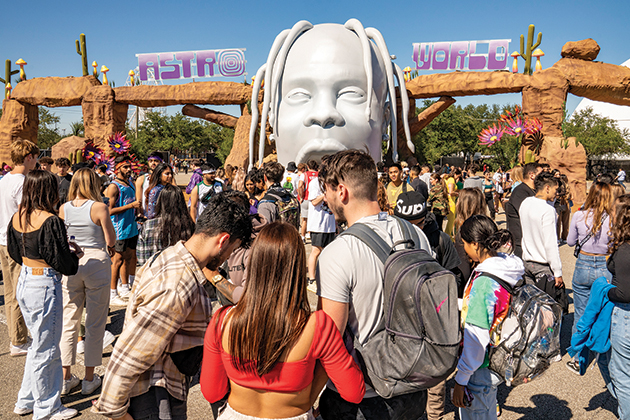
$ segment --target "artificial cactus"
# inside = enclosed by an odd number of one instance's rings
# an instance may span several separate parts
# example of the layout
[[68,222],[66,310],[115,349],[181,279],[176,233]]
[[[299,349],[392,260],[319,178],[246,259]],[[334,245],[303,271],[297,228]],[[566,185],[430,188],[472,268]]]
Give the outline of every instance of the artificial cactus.
[[75,163],[79,163],[82,162],[83,154],[82,156],[82,151],[83,150],[79,149],[75,151]]
[[81,33],[80,36],[80,41],[75,39],[76,45],[76,50],[78,54],[82,56],[82,64],[83,76],[88,76],[88,63],[87,56],[86,39],[85,34]]
[[70,152],[68,157],[70,161],[71,165],[74,164],[75,154],[74,152]]
[[520,55],[525,61],[524,75],[525,74],[531,75],[533,72],[531,64],[532,56],[532,51],[539,47],[542,39],[542,33],[539,32],[537,36],[537,40],[535,44],[533,44],[533,40],[535,29],[535,27],[532,23],[529,27],[528,32],[527,48],[525,51],[524,37],[522,34],[520,37]]
[[11,66],[12,68],[12,64],[11,60],[7,59],[5,62],[5,78],[0,78],[0,83],[1,81],[4,86],[5,84],[5,98],[9,91],[6,87],[10,82],[10,80],[11,76],[17,74],[20,70],[16,70],[12,71]]

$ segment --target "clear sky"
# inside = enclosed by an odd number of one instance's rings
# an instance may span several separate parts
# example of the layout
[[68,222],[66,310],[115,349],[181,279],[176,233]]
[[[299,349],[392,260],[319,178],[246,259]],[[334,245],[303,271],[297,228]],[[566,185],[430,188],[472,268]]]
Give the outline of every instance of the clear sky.
[[[74,47],[80,33],[86,33],[89,64],[94,60],[109,67],[108,78],[118,86],[124,85],[129,70],[137,66],[136,53],[189,51],[228,48],[246,48],[248,80],[265,61],[274,38],[283,30],[304,19],[314,23],[343,23],[350,18],[358,18],[365,27],[371,26],[381,31],[391,53],[397,56],[397,64],[402,68],[415,65],[412,59],[412,44],[422,42],[511,39],[510,51],[518,50],[520,34],[527,35],[528,24],[536,24],[536,33],[542,32],[543,67],[547,68],[560,58],[560,51],[565,42],[593,38],[599,43],[601,50],[597,60],[618,65],[630,58],[630,2],[622,0],[579,1],[501,1],[467,2],[458,0],[444,1],[285,1],[151,1],[28,1],[3,8],[0,32],[2,43],[0,61],[22,58],[28,62],[26,69],[28,78],[51,76],[81,76],[81,60]],[[456,98],[458,104],[479,103],[520,103],[520,94]],[[54,108],[53,112],[62,117],[61,129],[68,129],[68,124],[81,118],[80,107]],[[580,98],[570,96],[567,104],[570,112],[576,107]],[[195,80],[230,80],[241,82],[242,78],[206,79]],[[170,106],[169,113],[182,108]],[[4,69],[0,64],[0,72],[4,78]]]

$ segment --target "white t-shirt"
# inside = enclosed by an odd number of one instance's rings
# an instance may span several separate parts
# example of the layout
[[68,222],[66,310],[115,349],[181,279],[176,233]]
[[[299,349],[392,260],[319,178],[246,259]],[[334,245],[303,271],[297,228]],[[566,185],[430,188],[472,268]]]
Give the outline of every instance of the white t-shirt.
[[535,262],[549,265],[555,277],[562,277],[562,265],[557,242],[557,233],[556,228],[557,214],[553,205],[546,201],[535,197],[527,197],[522,203],[519,209],[520,220],[522,228],[523,235],[521,244],[523,252],[522,259],[525,261]]
[[23,184],[26,177],[22,174],[13,174],[9,173],[0,179],[0,245],[7,246],[7,227],[12,217],[17,211],[22,198]]
[[[307,231],[318,233],[330,233],[336,231],[336,225],[334,216],[323,201],[319,205],[315,206],[311,204],[309,207],[307,225]],[[309,202],[318,197],[322,194],[320,187],[318,178],[314,177],[310,182],[308,186],[308,200]]]
[[[334,301],[344,303],[349,303],[348,324],[354,336],[363,344],[374,334],[383,317],[383,282],[384,268],[383,264],[369,247],[358,238],[349,235],[338,237],[323,250],[318,259],[316,277],[318,296]],[[357,223],[363,223],[369,226],[390,245],[403,239],[398,223],[394,218],[385,212],[361,218]],[[421,229],[413,226],[418,236],[419,248],[426,250],[433,255],[429,242]],[[375,397],[376,393],[369,388],[366,392],[366,398]]]

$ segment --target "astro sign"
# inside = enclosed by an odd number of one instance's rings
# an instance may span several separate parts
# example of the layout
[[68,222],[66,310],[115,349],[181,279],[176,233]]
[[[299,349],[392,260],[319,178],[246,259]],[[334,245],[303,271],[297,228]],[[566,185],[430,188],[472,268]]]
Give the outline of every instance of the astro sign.
[[485,40],[481,41],[440,42],[430,43],[413,43],[413,60],[416,64],[416,70],[505,70],[508,65],[508,51],[510,40]]
[[245,49],[221,49],[215,50],[137,54],[140,80],[148,81],[148,69],[152,69],[156,79],[169,80],[219,76],[230,77],[236,77],[245,74],[245,66],[246,62],[244,54]]

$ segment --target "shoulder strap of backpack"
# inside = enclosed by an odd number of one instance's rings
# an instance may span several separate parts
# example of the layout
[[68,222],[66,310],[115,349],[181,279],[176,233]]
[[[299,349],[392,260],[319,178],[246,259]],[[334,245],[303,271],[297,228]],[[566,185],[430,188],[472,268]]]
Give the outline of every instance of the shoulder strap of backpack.
[[400,217],[393,216],[397,223],[401,231],[402,235],[404,239],[393,244],[393,248],[395,248],[399,245],[403,244],[410,245],[407,247],[411,249],[415,248],[419,248],[420,244],[420,239],[417,233],[411,224],[399,218]]
[[361,223],[355,223],[341,234],[339,236],[349,235],[357,238],[366,244],[376,255],[384,265],[391,252],[391,248],[382,238],[366,225]]
[[482,275],[486,277],[488,277],[494,280],[498,283],[504,288],[512,295],[514,292],[514,287],[513,287],[506,282],[504,280],[497,276],[487,272],[481,272],[480,275]]

